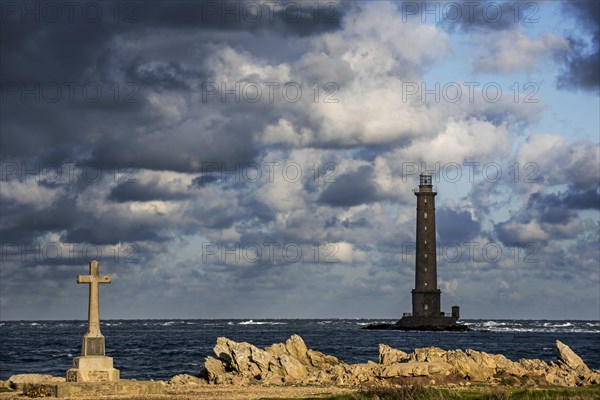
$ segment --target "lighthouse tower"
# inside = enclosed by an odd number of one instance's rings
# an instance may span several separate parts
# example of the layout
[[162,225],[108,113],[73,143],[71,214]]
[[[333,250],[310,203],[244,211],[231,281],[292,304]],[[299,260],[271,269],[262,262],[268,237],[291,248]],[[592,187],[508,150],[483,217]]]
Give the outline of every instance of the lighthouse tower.
[[468,327],[457,322],[460,317],[460,311],[458,306],[453,306],[450,316],[441,311],[441,292],[438,288],[437,281],[436,242],[435,199],[436,193],[433,189],[431,173],[425,172],[420,175],[419,190],[414,192],[417,198],[415,273],[415,286],[412,292],[412,313],[403,313],[402,318],[393,324],[372,324],[365,327],[365,329],[385,329],[419,331],[439,331],[443,330],[460,331],[469,331]]
[[437,193],[433,190],[432,181],[432,174],[425,172],[420,175],[419,190],[414,192],[417,198],[416,237],[416,254],[415,287],[412,291],[412,315],[416,317],[440,317],[440,291],[437,286],[436,238],[435,211],[435,197]]

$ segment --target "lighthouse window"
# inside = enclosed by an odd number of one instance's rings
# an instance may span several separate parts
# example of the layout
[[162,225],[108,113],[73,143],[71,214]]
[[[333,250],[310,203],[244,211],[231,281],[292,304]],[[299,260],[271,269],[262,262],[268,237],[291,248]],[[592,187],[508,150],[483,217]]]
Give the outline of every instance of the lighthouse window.
[[427,242],[428,241],[424,240],[424,244],[427,244]]
[[427,212],[424,212],[424,217],[426,220],[427,216]]
[[425,304],[424,306],[424,310],[428,310],[428,304]]
[[424,226],[424,230],[427,231],[427,226]]
[[424,202],[425,203],[427,203],[427,199],[425,197]]
[[426,282],[425,281],[424,286],[427,286],[429,284]]
[[427,254],[424,254],[424,258],[427,258]]
[[424,268],[424,272],[427,272],[427,268]]

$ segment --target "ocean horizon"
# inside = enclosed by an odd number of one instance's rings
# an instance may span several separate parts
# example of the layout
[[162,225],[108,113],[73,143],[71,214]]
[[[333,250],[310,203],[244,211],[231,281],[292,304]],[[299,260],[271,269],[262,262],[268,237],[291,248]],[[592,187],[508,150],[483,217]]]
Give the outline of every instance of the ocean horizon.
[[[416,348],[433,346],[445,349],[470,349],[501,354],[515,361],[521,358],[538,358],[546,361],[557,360],[555,341],[560,340],[572,348],[591,368],[600,369],[600,320],[554,320],[468,319],[460,321],[473,329],[468,332],[412,332],[363,330],[364,326],[373,323],[392,323],[397,319],[348,319],[332,318],[310,319],[178,319],[118,319],[101,321],[101,330],[106,339],[106,354],[112,357],[123,378],[166,380],[175,375],[185,373],[196,375],[202,370],[205,356],[213,355],[213,348],[218,337],[224,336],[236,341],[245,341],[261,348],[279,342],[283,342],[293,334],[299,334],[310,348],[335,356],[346,363],[360,363],[377,360],[379,342],[409,352]],[[82,337],[87,328],[87,320],[1,320],[0,325],[0,379],[8,379],[11,375],[21,373],[43,373],[62,377],[71,366],[73,357],[79,356]]]

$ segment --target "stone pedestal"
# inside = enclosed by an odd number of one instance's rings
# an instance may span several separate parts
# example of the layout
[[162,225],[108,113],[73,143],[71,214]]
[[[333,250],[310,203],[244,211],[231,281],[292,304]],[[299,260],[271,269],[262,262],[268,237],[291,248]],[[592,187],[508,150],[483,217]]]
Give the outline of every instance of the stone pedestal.
[[67,371],[66,382],[107,382],[118,381],[120,377],[119,370],[113,368],[113,361],[112,357],[102,356],[80,356],[73,359],[73,367]]
[[41,393],[47,396],[62,398],[78,399],[82,398],[89,399],[97,399],[106,396],[143,396],[144,399],[146,395],[160,395],[164,386],[164,382],[121,380],[112,382],[97,382],[95,383],[77,382],[43,383],[39,384],[25,384],[23,388],[23,394],[29,396],[33,393]]

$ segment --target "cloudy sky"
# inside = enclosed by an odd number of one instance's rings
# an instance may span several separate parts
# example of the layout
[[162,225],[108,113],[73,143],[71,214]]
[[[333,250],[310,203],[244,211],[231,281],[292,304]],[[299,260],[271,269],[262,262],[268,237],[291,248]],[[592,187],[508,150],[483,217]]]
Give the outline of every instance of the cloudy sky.
[[420,170],[432,170],[437,191],[438,272],[444,311],[459,303],[463,318],[600,319],[600,153],[599,2],[593,1],[422,2],[249,0],[180,2],[2,2],[0,13],[1,221],[0,319],[85,319],[88,288],[75,283],[76,274],[87,273],[87,261],[97,257],[114,282],[101,288],[102,318],[394,318],[411,309],[410,292],[414,284],[415,190]]

